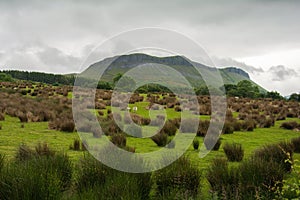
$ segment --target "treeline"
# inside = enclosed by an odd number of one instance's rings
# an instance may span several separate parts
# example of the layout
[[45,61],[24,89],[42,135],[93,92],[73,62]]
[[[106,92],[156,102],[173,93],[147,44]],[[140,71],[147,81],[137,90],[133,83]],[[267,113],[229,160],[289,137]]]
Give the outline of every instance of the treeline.
[[73,75],[63,75],[53,74],[38,72],[19,71],[17,70],[4,70],[6,71],[1,71],[0,73],[5,74],[13,78],[13,79],[17,79],[21,80],[38,82],[55,85],[73,85],[75,80],[75,76]]

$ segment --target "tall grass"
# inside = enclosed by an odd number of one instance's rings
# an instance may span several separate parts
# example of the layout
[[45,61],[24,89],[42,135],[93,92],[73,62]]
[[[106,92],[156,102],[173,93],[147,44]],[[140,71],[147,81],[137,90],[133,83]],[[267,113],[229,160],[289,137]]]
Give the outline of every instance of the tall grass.
[[188,158],[183,156],[169,166],[165,168],[155,172],[154,177],[157,187],[157,198],[169,199],[173,199],[178,196],[182,197],[187,196],[187,198],[194,198],[198,195],[198,191],[199,191],[201,187],[200,182],[201,177],[201,173],[197,167],[192,165]]
[[[66,155],[59,153],[48,156],[43,154],[32,156],[27,156],[26,154],[26,159],[17,159],[9,164],[3,167],[0,174],[0,197],[4,199],[58,199],[62,197],[64,191],[68,189],[71,184],[72,174],[73,170],[72,165],[69,159]],[[32,149],[31,152],[35,152]]]
[[80,199],[85,199],[93,197],[93,199],[112,199],[110,200],[119,199],[148,199],[152,185],[151,177],[151,173],[138,174],[134,174],[123,172],[121,172],[106,166],[90,156],[86,156],[85,158],[81,160],[77,174],[76,182],[77,194]]

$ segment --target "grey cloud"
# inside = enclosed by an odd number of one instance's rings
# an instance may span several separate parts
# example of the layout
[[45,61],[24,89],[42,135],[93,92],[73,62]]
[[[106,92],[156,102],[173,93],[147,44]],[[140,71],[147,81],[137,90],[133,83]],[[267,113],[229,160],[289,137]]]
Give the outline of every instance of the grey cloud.
[[298,77],[299,75],[296,71],[296,70],[286,67],[282,65],[277,65],[279,66],[272,66],[268,71],[271,75],[272,80],[275,81],[285,81],[283,80],[289,79],[293,77]]
[[260,67],[256,67],[248,65],[242,62],[237,61],[231,58],[219,58],[215,56],[213,56],[212,59],[216,66],[219,67],[226,67],[231,66],[238,67],[244,70],[249,73],[256,74],[262,73],[265,71]]
[[9,69],[14,69],[34,71],[56,72],[65,73],[78,71],[79,66],[81,61],[81,58],[69,55],[60,50],[56,48],[45,45],[40,43],[30,44],[17,47],[11,49],[7,52],[3,54],[1,60],[1,64],[2,68]]

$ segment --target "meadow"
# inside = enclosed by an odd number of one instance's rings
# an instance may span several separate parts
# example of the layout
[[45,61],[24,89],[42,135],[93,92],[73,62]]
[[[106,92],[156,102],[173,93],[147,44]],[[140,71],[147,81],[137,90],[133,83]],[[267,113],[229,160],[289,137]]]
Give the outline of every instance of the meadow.
[[[139,153],[156,151],[162,148],[180,131],[178,125],[181,115],[180,99],[170,94],[135,94],[129,105],[118,105],[123,109],[120,113],[120,119],[124,124],[125,128],[130,127],[131,123],[126,123],[126,107],[138,107],[137,111],[128,113],[134,122],[142,127],[141,134],[155,130],[154,126],[147,126],[152,121],[166,123],[158,134],[160,138],[137,138],[127,135],[116,126],[111,114],[114,109],[111,105],[111,91],[97,90],[95,109],[88,107],[90,114],[96,116],[99,122],[105,125],[104,132],[96,130],[91,130],[91,121],[84,121],[75,127],[71,110],[72,98],[81,99],[73,95],[70,87],[57,87],[46,85],[38,85],[26,83],[15,85],[2,82],[0,113],[1,117],[0,126],[0,155],[4,155],[2,170],[0,171],[2,183],[8,180],[14,180],[13,170],[22,177],[26,172],[16,170],[25,166],[24,170],[33,170],[42,163],[55,167],[48,163],[50,158],[70,174],[67,185],[61,185],[61,180],[58,176],[46,178],[48,183],[42,187],[46,196],[36,196],[31,198],[60,199],[160,199],[255,199],[270,197],[284,199],[288,195],[298,198],[299,184],[292,187],[289,183],[294,183],[294,178],[298,179],[297,162],[300,157],[300,152],[296,151],[298,147],[291,143],[292,139],[300,137],[300,112],[299,103],[266,99],[228,98],[228,107],[225,126],[220,137],[220,146],[203,158],[199,158],[199,148],[195,147],[195,140],[190,146],[183,157],[170,166],[150,174],[129,174],[115,171],[99,163],[91,158],[82,143],[88,143],[98,142],[107,137],[115,144],[128,151]],[[252,192],[245,198],[241,193],[245,188],[237,186],[244,181],[236,177],[243,176],[243,169],[250,165],[254,154],[258,150],[272,145],[276,147],[283,141],[293,148],[291,152],[283,146],[279,146],[287,157],[278,165],[278,169],[289,160],[293,163],[294,169],[282,174],[282,178],[272,180],[267,191],[258,181],[255,190],[257,197]],[[204,105],[199,111],[200,123],[195,137],[201,147],[204,142],[205,131],[207,131],[206,121],[210,120],[211,116],[209,96],[198,97],[198,101]],[[19,186],[14,182],[5,185],[11,184],[10,189],[0,185],[0,199],[26,198],[30,199],[30,194],[40,192],[27,187],[17,196],[13,196],[13,191],[17,190]],[[225,146],[234,143],[241,145],[243,150],[242,161],[229,162]],[[149,120],[150,105],[157,105],[163,107],[166,111],[166,118],[159,118],[159,108],[151,111],[155,116]],[[224,187],[220,189],[211,177],[219,177]],[[77,131],[86,133],[86,139],[80,142]],[[217,170],[223,170],[223,174],[229,173],[227,177],[216,176]],[[213,165],[219,161],[224,168],[218,169]],[[265,166],[273,166],[273,160],[269,159]],[[231,175],[240,168],[242,175]],[[290,190],[297,188],[295,193],[291,194]],[[36,176],[33,171],[29,171],[32,177]],[[63,160],[59,155],[67,155]],[[274,166],[274,175],[278,170]],[[279,185],[274,185],[273,181],[277,181]],[[230,187],[225,182],[228,178]],[[38,179],[32,178],[32,183]],[[19,166],[15,170],[14,165]],[[4,170],[8,170],[7,176]],[[122,188],[124,184],[129,186]],[[222,159],[226,160],[225,165]]]

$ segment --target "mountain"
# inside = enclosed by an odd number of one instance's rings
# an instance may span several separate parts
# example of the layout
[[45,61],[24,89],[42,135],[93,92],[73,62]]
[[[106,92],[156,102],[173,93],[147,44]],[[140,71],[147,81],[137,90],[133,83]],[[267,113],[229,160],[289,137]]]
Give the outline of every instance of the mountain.
[[[175,70],[188,80],[193,87],[199,87],[205,85],[214,85],[214,80],[218,79],[217,75],[218,75],[216,68],[209,67],[199,63],[191,61],[186,58],[182,56],[158,57],[145,54],[138,53],[136,54],[124,55],[107,58],[99,62],[93,64],[85,70],[81,75],[86,78],[98,79],[99,74],[102,73],[101,81],[112,82],[114,77],[119,73],[124,74],[128,72],[138,66],[144,66],[143,70],[142,72],[136,71],[138,80],[142,82],[146,82],[155,76],[157,80],[162,79],[166,76],[169,76],[166,72],[159,69],[158,66],[165,65]],[[256,85],[258,85],[250,80],[249,74],[243,70],[235,67],[229,67],[227,68],[219,69],[219,72],[223,80],[224,84],[236,84],[243,80],[248,80],[252,82]],[[169,84],[171,85],[179,85],[181,84],[179,79],[176,80]],[[261,92],[266,92],[266,90],[259,86]],[[219,88],[222,84],[214,86]],[[208,83],[203,80],[209,80]],[[152,77],[148,77],[150,73]],[[195,69],[196,66],[198,70]]]

